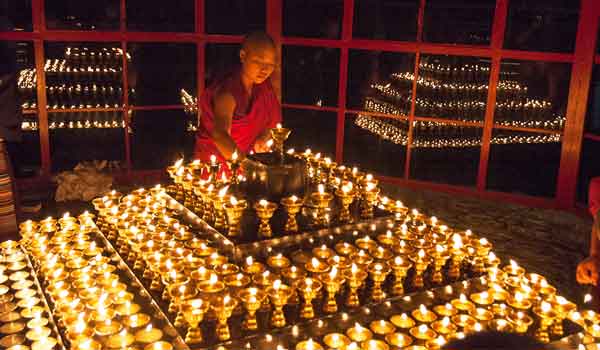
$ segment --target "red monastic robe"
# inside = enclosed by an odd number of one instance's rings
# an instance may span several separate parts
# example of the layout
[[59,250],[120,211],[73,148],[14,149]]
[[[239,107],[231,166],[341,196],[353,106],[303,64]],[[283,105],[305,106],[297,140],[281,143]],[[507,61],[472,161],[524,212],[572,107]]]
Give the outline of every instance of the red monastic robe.
[[231,73],[208,87],[200,98],[201,118],[200,127],[196,135],[195,158],[204,161],[209,161],[211,155],[215,154],[222,163],[224,159],[210,136],[214,127],[213,99],[216,93],[222,91],[228,91],[236,100],[236,109],[233,116],[230,135],[240,150],[247,154],[252,150],[258,137],[264,130],[275,127],[277,123],[281,123],[281,106],[274,91],[270,79],[253,87],[252,95],[248,100],[240,78],[240,70],[236,69]]

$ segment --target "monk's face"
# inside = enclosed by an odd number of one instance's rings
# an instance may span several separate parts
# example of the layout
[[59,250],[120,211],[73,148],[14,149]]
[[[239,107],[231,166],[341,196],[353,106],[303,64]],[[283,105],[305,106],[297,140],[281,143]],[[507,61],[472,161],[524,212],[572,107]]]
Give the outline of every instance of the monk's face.
[[276,60],[276,53],[274,48],[270,47],[256,47],[248,49],[242,49],[240,52],[240,56],[243,74],[255,84],[259,84],[263,82],[271,75],[275,68]]

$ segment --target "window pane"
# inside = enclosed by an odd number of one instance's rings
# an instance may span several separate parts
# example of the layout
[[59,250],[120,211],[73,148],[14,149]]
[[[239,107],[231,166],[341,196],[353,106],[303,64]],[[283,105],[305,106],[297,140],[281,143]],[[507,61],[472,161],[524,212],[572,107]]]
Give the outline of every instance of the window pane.
[[409,115],[412,95],[412,80],[414,68],[414,54],[356,50],[351,50],[349,57],[348,91],[347,104],[349,108],[374,112],[404,115]]
[[154,43],[133,43],[129,45],[128,52],[131,56],[129,63],[129,72],[130,104],[139,106],[148,105],[175,105],[180,104],[180,90],[195,91],[197,78],[196,53],[196,44]]
[[45,0],[46,20],[47,29],[89,30],[119,30],[120,12],[120,0],[90,1],[68,0]]
[[283,30],[284,36],[303,37],[314,37],[330,39],[339,39],[340,37],[343,13],[343,0],[285,0],[283,11]]
[[443,0],[427,0],[426,5],[423,34],[425,41],[443,43],[455,43],[479,45],[489,45],[496,0],[480,0],[476,1],[466,0],[449,1]]
[[600,66],[595,64],[594,68],[591,82],[590,83],[590,88],[588,100],[587,116],[586,119],[585,132],[600,135]]
[[157,169],[164,168],[182,157],[189,159],[193,156],[193,152],[195,136],[195,132],[188,129],[188,119],[183,110],[165,110],[163,111],[134,111],[132,115],[132,133],[131,137],[132,147],[132,161],[134,169]]
[[0,93],[1,97],[0,107],[4,112],[14,111],[13,117],[9,119],[9,113],[6,114],[2,124],[8,127],[6,135],[2,135],[6,140],[12,166],[16,177],[28,177],[38,175],[41,163],[40,152],[40,146],[36,97],[37,89],[33,42],[0,41],[0,75],[9,74],[14,75],[13,86]]
[[292,132],[285,145],[286,149],[293,148],[297,151],[303,151],[309,147],[314,153],[319,152],[332,158],[335,154],[337,115],[333,112],[326,112],[285,108],[283,111],[283,123],[285,127],[290,128]]
[[547,51],[570,52],[574,50],[579,14],[580,1],[544,0],[510,0],[509,5],[509,10],[505,40],[505,48],[537,51]]
[[73,169],[76,164],[82,161],[102,160],[115,161],[114,165],[124,166],[125,152],[125,134],[123,129],[122,112],[85,112],[63,113],[49,113],[49,121],[52,164],[53,172]]
[[240,44],[207,44],[205,52],[206,57],[205,80],[206,87],[212,82],[240,65],[239,50],[240,52]]
[[571,64],[528,61],[503,60],[501,66],[501,78],[498,85],[495,116],[496,124],[555,130],[562,130],[565,119],[565,114],[568,98],[568,92],[571,68]]
[[344,163],[348,166],[356,166],[361,169],[381,175],[396,177],[403,177],[406,155],[406,145],[408,130],[408,120],[396,119],[363,115],[348,115],[345,121],[344,146]]
[[355,0],[354,13],[353,36],[356,38],[377,39],[407,41],[416,41],[418,11],[419,5],[419,0],[399,0],[395,1],[375,0]]
[[205,16],[207,33],[216,34],[245,34],[254,31],[261,30],[265,30],[265,17],[266,13],[265,0],[255,0],[251,1],[245,0],[205,0],[206,15]]
[[491,190],[540,196],[553,197],[555,194],[561,151],[560,134],[545,134],[500,130],[494,130],[491,141],[488,171],[487,188]]
[[600,140],[583,139],[582,150],[580,162],[580,167],[578,183],[577,201],[583,203],[587,206],[588,200],[589,183],[592,178],[600,176],[600,163],[598,160],[598,154],[600,154]]
[[0,32],[5,31],[32,31],[32,11],[31,0],[21,0],[17,1],[4,1],[0,2],[0,14],[6,14],[6,16],[0,24]]
[[[485,113],[489,80],[490,63],[488,59],[474,57],[452,56],[435,56],[427,55],[422,57],[419,67],[419,79],[417,87],[417,98],[415,114],[419,116],[432,117],[468,121],[483,121]],[[411,73],[400,78],[409,82],[414,78]]]
[[338,97],[339,65],[340,49],[310,47],[288,46],[283,47],[283,99],[285,103],[331,106],[336,106]]
[[122,51],[118,43],[60,43],[52,42],[46,44],[46,89],[47,93],[48,109],[83,108],[116,108],[122,106]]
[[195,11],[194,0],[177,0],[175,3],[162,0],[126,0],[127,12],[127,29],[131,31],[146,31],[169,32],[193,32],[195,29]]
[[456,185],[475,186],[477,178],[482,130],[480,127],[469,127],[433,122],[417,121],[414,128],[411,152],[410,177],[414,179]]

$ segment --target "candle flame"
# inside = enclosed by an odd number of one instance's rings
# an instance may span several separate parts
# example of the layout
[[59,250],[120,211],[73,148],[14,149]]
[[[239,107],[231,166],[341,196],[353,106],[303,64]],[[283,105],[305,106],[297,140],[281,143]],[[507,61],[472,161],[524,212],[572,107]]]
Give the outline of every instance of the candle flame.
[[551,304],[545,301],[542,301],[541,305],[541,309],[543,313],[547,313],[552,309]]
[[419,307],[419,312],[423,315],[427,314],[428,311],[425,305],[424,304],[420,304]]
[[423,334],[427,333],[428,327],[427,325],[423,324],[418,327],[418,329],[419,333]]
[[447,316],[446,316],[442,319],[441,323],[444,327],[448,327],[450,324],[450,318]]
[[591,301],[592,299],[592,295],[588,293],[589,294],[585,294],[584,299],[584,303],[587,303]]
[[322,195],[323,195],[325,191],[324,188],[323,184],[319,184],[318,187],[318,193]]
[[212,285],[216,284],[218,281],[218,276],[216,274],[212,273],[210,274],[209,283]]
[[281,287],[282,283],[281,280],[278,279],[273,282],[273,287],[277,292]]
[[263,207],[267,207],[268,205],[268,201],[264,199],[262,199],[259,201],[259,205]]
[[231,205],[236,206],[238,204],[238,200],[233,196],[232,197],[231,195],[230,200]]

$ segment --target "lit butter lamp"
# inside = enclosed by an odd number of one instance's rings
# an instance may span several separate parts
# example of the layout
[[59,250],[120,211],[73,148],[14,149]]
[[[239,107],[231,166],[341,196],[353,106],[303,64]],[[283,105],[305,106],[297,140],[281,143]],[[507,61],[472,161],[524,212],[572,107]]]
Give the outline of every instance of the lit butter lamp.
[[214,310],[217,320],[217,324],[216,331],[217,337],[220,341],[224,341],[229,340],[231,336],[228,324],[228,320],[231,316],[233,311],[238,305],[238,300],[234,298],[229,295],[216,295],[212,301],[210,306],[212,310]]
[[274,280],[272,287],[267,288],[267,295],[269,296],[270,300],[274,307],[271,317],[271,324],[273,327],[280,328],[286,325],[285,315],[284,314],[283,309],[292,293],[292,289],[288,286],[284,284],[279,280]]
[[317,191],[312,193],[310,197],[312,202],[314,203],[317,209],[316,216],[316,224],[319,225],[323,225],[323,226],[327,224],[327,213],[326,211],[329,206],[329,204],[333,198],[333,195],[330,193],[325,191],[325,186],[322,184],[318,184]]
[[203,342],[203,337],[201,329],[199,325],[203,319],[210,306],[209,302],[197,297],[196,299],[189,299],[183,302],[182,307],[182,313],[189,326],[185,339],[186,344],[198,344]]
[[341,206],[339,216],[339,221],[344,223],[348,223],[352,221],[352,218],[350,212],[349,207],[354,200],[356,193],[351,182],[347,182],[337,189],[335,193],[341,202]]
[[450,250],[451,260],[450,265],[448,271],[448,277],[451,279],[456,279],[460,277],[461,271],[461,266],[464,259],[466,255],[466,251],[460,234],[456,233],[452,235],[451,240],[452,241]]
[[371,299],[375,302],[381,302],[385,299],[386,295],[382,288],[382,284],[386,279],[387,275],[390,273],[391,269],[387,263],[374,262],[369,265],[368,270],[372,280],[373,284],[371,294]]
[[394,279],[394,283],[392,289],[392,294],[396,296],[404,294],[404,280],[406,277],[410,268],[412,267],[412,263],[406,259],[405,259],[400,256],[396,256],[393,261],[387,261],[393,271]]
[[284,154],[284,144],[287,139],[291,133],[290,129],[282,127],[282,126],[279,122],[275,128],[270,129],[271,137],[273,141],[275,150],[279,155],[281,160],[283,160]]
[[535,315],[539,318],[539,326],[535,332],[535,337],[542,342],[547,343],[550,341],[549,333],[548,331],[558,316],[557,312],[553,309],[552,304],[545,301],[542,301],[539,305],[535,306],[532,310]]
[[247,330],[258,330],[258,323],[256,317],[256,313],[262,305],[264,300],[267,296],[266,293],[257,288],[252,287],[244,289],[239,292],[238,296],[247,311],[247,315],[242,324],[242,327]]
[[379,189],[375,180],[364,182],[364,184],[361,187],[361,194],[362,198],[361,207],[361,218],[367,218],[365,219],[373,218],[374,214],[373,207],[376,203],[380,189]]
[[228,222],[229,228],[228,235],[232,237],[236,237],[241,235],[241,219],[244,211],[247,207],[247,201],[242,199],[237,199],[232,195],[229,202],[224,203],[223,207],[225,210],[228,218]]
[[303,205],[303,200],[294,195],[282,198],[281,200],[281,204],[284,208],[287,214],[287,218],[286,223],[284,229],[287,232],[297,232],[299,229],[297,221],[296,216],[300,211]]
[[346,305],[350,307],[356,307],[360,306],[360,301],[358,295],[358,290],[364,283],[368,275],[364,268],[352,262],[350,269],[344,270],[344,276],[346,279],[349,289],[346,301]]
[[262,199],[257,203],[255,203],[254,208],[260,221],[258,232],[259,237],[272,237],[272,230],[270,226],[269,221],[273,215],[278,206],[276,203],[271,202],[264,199]]
[[300,317],[304,319],[311,319],[315,317],[314,309],[312,304],[312,300],[317,296],[322,287],[322,283],[317,280],[310,278],[305,278],[296,281],[294,286],[301,294],[304,301],[300,314]]
[[332,267],[329,273],[322,273],[319,277],[323,285],[325,286],[325,290],[327,294],[326,300],[323,306],[323,311],[326,313],[334,313],[338,311],[338,306],[336,300],[336,295],[340,290],[345,281],[344,276],[340,273],[336,267]]
[[417,253],[410,256],[414,266],[415,271],[412,283],[415,288],[420,288],[424,287],[424,282],[423,275],[427,268],[431,262],[431,257],[427,256],[424,249],[420,249]]
[[444,245],[436,244],[434,248],[432,249],[430,253],[433,258],[433,262],[434,270],[431,279],[432,282],[436,284],[441,284],[443,281],[442,267],[443,268],[450,257],[449,253]]

